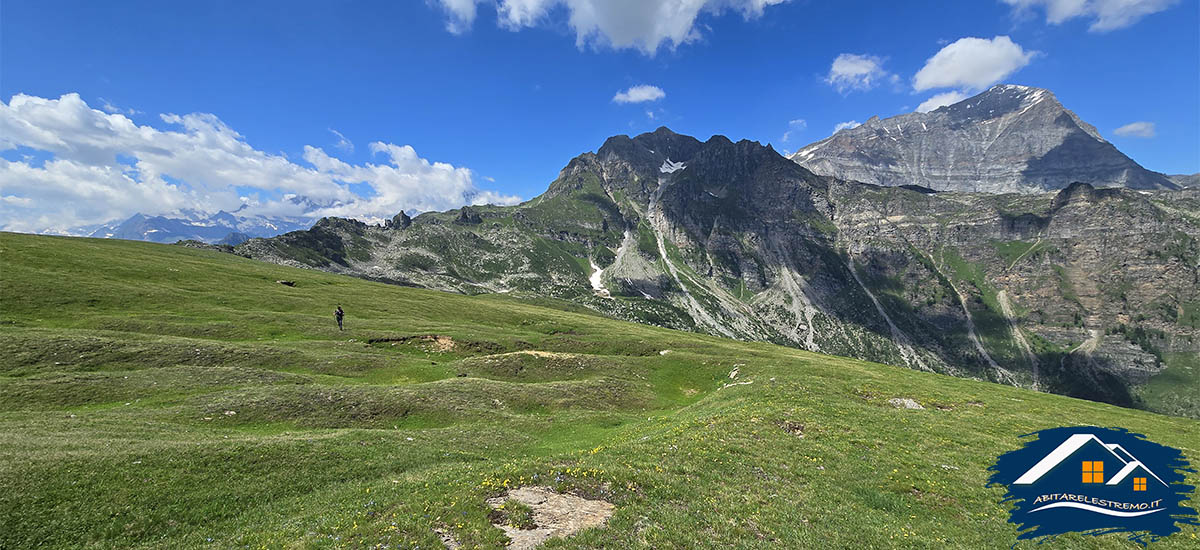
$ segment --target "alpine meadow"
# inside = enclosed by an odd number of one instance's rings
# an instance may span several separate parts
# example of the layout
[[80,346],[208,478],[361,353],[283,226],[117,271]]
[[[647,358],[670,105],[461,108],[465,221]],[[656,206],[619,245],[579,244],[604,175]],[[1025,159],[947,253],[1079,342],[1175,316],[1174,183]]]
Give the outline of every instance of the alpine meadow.
[[1200,4],[1192,0],[977,0],[946,2],[755,0],[506,0],[185,2],[0,0],[0,550],[343,550],[1200,549]]
[[[439,547],[438,528],[466,547],[503,547],[505,535],[491,524],[486,500],[518,486],[543,485],[616,504],[607,526],[554,542],[558,548],[610,547],[745,548],[776,546],[981,548],[1012,536],[998,488],[985,488],[987,464],[1026,433],[1065,424],[1118,424],[1191,454],[1200,451],[1200,422],[983,382],[613,320],[579,307],[548,301],[447,294],[265,264],[216,252],[145,243],[5,234],[0,239],[4,268],[2,424],[4,547],[178,548],[183,547]],[[352,313],[349,339],[317,311],[335,300]],[[1060,538],[1065,547],[1126,548],[1124,536]],[[1194,532],[1155,546],[1185,549],[1195,545]],[[911,399],[920,409],[893,405],[892,400]]]

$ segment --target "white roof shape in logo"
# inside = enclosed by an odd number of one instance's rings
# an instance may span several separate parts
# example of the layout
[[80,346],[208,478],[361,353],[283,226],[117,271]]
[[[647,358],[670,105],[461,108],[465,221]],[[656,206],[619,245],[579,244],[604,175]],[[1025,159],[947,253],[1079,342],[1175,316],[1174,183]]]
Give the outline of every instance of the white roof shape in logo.
[[1108,451],[1123,464],[1122,469],[1108,481],[1105,485],[1118,485],[1134,471],[1140,468],[1164,485],[1168,485],[1140,461],[1118,444],[1106,444],[1093,434],[1074,434],[1068,438],[1061,444],[1016,480],[1013,485],[1027,485],[1032,484],[1088,443],[1094,441],[1098,443]]

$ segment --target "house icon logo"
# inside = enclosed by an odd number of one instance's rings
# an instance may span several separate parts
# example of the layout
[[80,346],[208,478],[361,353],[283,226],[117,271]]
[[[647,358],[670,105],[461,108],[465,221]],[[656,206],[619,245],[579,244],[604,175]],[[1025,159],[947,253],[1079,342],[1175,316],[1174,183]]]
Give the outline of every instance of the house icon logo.
[[998,485],[1008,488],[1003,501],[1012,505],[1009,522],[1018,525],[1018,539],[1050,537],[1069,532],[1078,532],[1093,535],[1124,532],[1134,541],[1146,544],[1189,528],[1193,536],[1198,525],[1197,512],[1188,503],[1194,488],[1184,483],[1185,473],[1194,472],[1180,451],[1148,440],[1144,436],[1115,428],[1078,427],[1049,429],[1032,434],[1023,448],[1002,455],[990,470],[989,486]]

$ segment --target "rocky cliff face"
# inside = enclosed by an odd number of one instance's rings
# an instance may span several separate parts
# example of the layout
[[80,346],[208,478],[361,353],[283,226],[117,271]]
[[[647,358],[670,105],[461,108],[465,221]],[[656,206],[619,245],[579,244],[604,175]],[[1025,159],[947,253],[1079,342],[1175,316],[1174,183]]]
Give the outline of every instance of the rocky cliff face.
[[[1029,195],[931,192],[920,188],[890,188],[816,175],[759,143],[714,137],[704,142],[662,128],[650,134],[611,137],[598,151],[574,158],[542,196],[514,207],[479,207],[417,216],[411,222],[372,226],[347,220],[324,219],[310,230],[240,244],[238,253],[265,260],[329,270],[389,282],[461,292],[494,292],[569,300],[619,318],[749,340],[771,341],[813,350],[1182,414],[1200,414],[1200,400],[1185,397],[1167,404],[1143,401],[1138,389],[1181,356],[1183,364],[1196,357],[1200,307],[1200,206],[1183,192],[1143,192],[1072,184],[1057,192]],[[1188,392],[1200,397],[1200,384],[1191,378]]]
[[815,173],[844,179],[887,186],[919,185],[942,191],[1041,193],[1063,188],[1078,180],[1099,187],[1117,186],[1138,189],[1178,189],[1178,185],[1163,175],[1144,169],[1102,138],[1096,129],[1062,106],[1051,92],[1042,89],[1002,84],[969,99],[926,113],[911,113],[885,119],[873,118],[858,127],[844,130],[801,149],[789,157]]
[[1174,183],[1183,188],[1200,188],[1200,173],[1195,174],[1185,175],[1182,174],[1176,175],[1169,175],[1168,178]]

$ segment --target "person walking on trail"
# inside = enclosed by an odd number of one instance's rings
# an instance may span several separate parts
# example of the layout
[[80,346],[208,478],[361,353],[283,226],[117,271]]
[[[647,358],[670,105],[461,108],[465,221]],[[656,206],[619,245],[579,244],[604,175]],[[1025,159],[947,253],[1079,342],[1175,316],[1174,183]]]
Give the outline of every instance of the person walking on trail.
[[343,324],[344,312],[339,304],[336,309],[334,313],[335,317],[339,330],[339,331],[343,330]]

